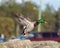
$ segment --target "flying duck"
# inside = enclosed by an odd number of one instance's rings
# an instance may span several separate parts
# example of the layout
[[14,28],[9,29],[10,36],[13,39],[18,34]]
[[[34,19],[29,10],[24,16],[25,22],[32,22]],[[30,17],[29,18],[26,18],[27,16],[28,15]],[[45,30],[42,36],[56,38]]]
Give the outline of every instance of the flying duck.
[[17,16],[15,13],[14,17],[17,22],[23,25],[23,32],[26,36],[27,35],[40,23],[45,23],[47,22],[43,19],[37,20],[33,22],[28,20],[29,19],[26,19],[23,15]]

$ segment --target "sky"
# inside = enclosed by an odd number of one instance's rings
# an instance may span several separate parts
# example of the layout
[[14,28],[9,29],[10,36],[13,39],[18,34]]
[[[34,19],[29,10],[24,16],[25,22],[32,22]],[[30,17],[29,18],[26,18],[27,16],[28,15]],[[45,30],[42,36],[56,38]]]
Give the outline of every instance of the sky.
[[[57,9],[58,11],[58,9],[60,6],[60,0],[24,0],[26,1],[30,1],[34,2],[38,5],[42,4],[41,5],[41,8],[44,10],[46,6],[46,4],[50,4],[49,5],[54,7],[56,11]],[[22,1],[21,0],[17,0],[18,3],[22,3]]]

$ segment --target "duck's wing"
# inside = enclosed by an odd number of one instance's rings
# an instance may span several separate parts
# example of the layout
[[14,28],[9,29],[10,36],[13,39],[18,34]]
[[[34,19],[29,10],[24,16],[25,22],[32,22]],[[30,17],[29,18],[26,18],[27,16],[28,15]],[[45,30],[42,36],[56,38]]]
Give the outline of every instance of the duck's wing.
[[18,16],[15,14],[14,17],[17,22],[24,26],[29,25],[27,24],[32,23],[24,17],[22,15]]
[[[31,23],[31,21],[28,21],[31,20],[29,18],[27,19],[25,18],[26,17],[20,16],[21,19],[27,23]],[[29,19],[29,20],[28,19]]]

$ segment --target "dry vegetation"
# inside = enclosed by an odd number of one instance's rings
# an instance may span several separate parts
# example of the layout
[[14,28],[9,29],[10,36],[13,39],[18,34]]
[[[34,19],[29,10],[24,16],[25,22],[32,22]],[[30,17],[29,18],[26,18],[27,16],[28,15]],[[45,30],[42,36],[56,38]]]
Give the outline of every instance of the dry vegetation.
[[35,41],[31,42],[30,40],[16,40],[18,41],[14,40],[16,41],[9,41],[4,43],[0,45],[0,48],[60,48],[60,43],[59,43],[55,41]]

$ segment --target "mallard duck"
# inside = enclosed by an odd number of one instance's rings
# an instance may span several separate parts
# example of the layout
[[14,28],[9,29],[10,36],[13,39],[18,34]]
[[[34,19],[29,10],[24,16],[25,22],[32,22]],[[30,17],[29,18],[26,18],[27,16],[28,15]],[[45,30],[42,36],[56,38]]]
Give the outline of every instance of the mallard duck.
[[27,35],[40,23],[45,23],[47,22],[43,19],[37,20],[33,22],[26,19],[24,16],[20,15],[21,16],[14,15],[14,17],[16,20],[17,21],[21,24],[23,25],[23,33]]

